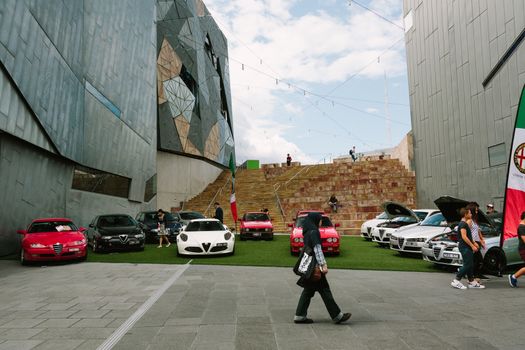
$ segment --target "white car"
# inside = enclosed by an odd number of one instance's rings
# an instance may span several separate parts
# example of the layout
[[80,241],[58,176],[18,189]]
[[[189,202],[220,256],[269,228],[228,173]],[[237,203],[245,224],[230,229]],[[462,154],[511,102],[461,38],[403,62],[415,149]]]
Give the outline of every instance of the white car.
[[383,212],[377,216],[373,219],[364,222],[361,226],[361,237],[365,238],[365,240],[371,241],[372,239],[371,232],[372,228],[388,220],[388,215],[384,212]]
[[438,212],[426,218],[416,226],[412,226],[401,228],[397,233],[390,235],[390,249],[397,251],[401,253],[421,254],[421,250],[424,244],[428,242],[431,239],[440,234],[450,232],[450,228],[448,227],[447,222],[442,214]]
[[235,235],[230,232],[226,226],[216,219],[197,219],[189,221],[188,225],[184,226],[177,237],[177,255],[213,255],[226,254],[233,255],[235,248]]
[[418,209],[413,211],[410,209],[400,204],[392,202],[387,202],[383,204],[386,213],[390,219],[380,224],[379,224],[371,230],[372,237],[372,241],[377,243],[382,246],[389,246],[390,236],[403,227],[411,227],[416,225],[427,217],[439,212],[437,209]]
[[[502,214],[485,215],[480,209],[478,215],[478,222],[485,239],[485,246],[481,251],[483,258],[483,268],[488,274],[501,275],[507,266],[512,265],[522,264],[523,262],[518,252],[518,238],[515,237],[505,240],[503,248],[500,248],[500,236],[502,229]],[[448,233],[438,235],[424,244],[422,251],[423,259],[438,265],[453,266],[458,267],[463,265],[462,258],[458,248],[457,237],[458,232],[454,229]],[[454,226],[461,219],[459,215],[459,209],[466,206],[468,202],[463,200],[447,196],[439,198],[435,201],[436,205],[441,209],[447,221]]]

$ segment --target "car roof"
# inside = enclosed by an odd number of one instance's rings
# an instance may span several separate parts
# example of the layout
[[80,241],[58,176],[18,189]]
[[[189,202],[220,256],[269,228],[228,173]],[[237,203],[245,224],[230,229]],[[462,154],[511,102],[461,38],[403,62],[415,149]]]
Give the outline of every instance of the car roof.
[[57,221],[65,221],[74,222],[70,219],[66,218],[38,218],[33,220],[32,223],[39,222]]
[[211,218],[201,218],[197,219],[193,219],[189,221],[191,222],[195,222],[208,221],[214,221],[221,222],[217,219]]
[[98,216],[101,217],[116,216],[128,216],[132,217],[128,214],[120,213],[114,213],[112,214],[103,214]]

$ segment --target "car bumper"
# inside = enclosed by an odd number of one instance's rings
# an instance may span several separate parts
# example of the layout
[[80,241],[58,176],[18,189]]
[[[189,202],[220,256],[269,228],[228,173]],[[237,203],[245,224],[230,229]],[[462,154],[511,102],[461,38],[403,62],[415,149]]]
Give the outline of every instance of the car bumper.
[[273,238],[273,231],[265,232],[267,231],[262,232],[240,231],[240,237],[244,239],[268,239]]
[[389,246],[390,244],[390,249],[400,252],[405,253],[421,254],[421,251],[423,244],[422,242],[414,242],[406,241],[402,243],[401,243],[396,239],[390,239]]
[[[328,244],[322,244],[322,250],[324,254],[336,253],[336,254],[340,253],[340,244],[338,243],[330,243]],[[304,244],[305,243],[297,243],[293,242],[295,243],[291,243],[290,247],[292,253],[299,253],[302,248],[303,248]]]
[[126,242],[122,242],[119,240],[101,240],[97,241],[99,249],[106,250],[127,250],[140,249],[144,247],[144,239],[140,239],[132,238]]
[[52,248],[34,248],[24,249],[24,261],[60,261],[81,259],[87,257],[87,250],[85,244],[84,246],[72,247],[64,247],[60,253],[56,253]]
[[362,229],[361,232],[361,237],[365,238],[366,239],[371,239],[372,237],[371,232],[371,228],[366,228],[368,229]]
[[218,243],[210,247],[206,252],[201,245],[196,244],[184,245],[180,245],[180,242],[177,248],[179,255],[205,256],[212,255],[218,255],[229,254],[233,253],[234,249],[234,245],[230,243],[231,244],[222,245],[222,243]]
[[436,252],[432,249],[423,247],[422,250],[422,254],[423,260],[434,263],[434,264],[450,266],[456,266],[458,267],[463,265],[461,254],[458,252],[442,251]]

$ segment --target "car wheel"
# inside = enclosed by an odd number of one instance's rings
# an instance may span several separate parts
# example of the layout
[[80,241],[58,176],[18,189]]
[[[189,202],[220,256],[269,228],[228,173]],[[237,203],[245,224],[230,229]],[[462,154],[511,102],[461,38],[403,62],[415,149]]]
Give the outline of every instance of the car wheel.
[[27,265],[28,263],[25,258],[24,253],[25,253],[23,248],[21,248],[20,261],[21,265]]
[[488,252],[486,254],[483,261],[484,268],[487,273],[492,275],[501,276],[506,267],[506,260],[503,252],[499,250],[495,249]]

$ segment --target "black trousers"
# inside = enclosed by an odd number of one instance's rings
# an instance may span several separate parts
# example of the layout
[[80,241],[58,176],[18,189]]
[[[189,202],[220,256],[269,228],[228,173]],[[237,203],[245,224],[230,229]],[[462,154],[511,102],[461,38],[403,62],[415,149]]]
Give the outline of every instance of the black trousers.
[[482,275],[483,265],[483,257],[481,251],[480,251],[482,246],[480,242],[477,242],[480,248],[476,253],[474,253],[473,269],[473,273],[474,277],[479,277]]
[[[337,317],[341,314],[341,310],[335,301],[332,294],[328,283],[321,283],[323,284],[317,287],[313,286],[305,286],[300,297],[297,307],[296,312],[296,316],[306,317],[309,305],[316,292],[319,293],[332,320],[336,320]],[[325,278],[323,275],[323,279]]]

